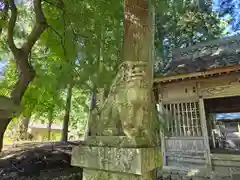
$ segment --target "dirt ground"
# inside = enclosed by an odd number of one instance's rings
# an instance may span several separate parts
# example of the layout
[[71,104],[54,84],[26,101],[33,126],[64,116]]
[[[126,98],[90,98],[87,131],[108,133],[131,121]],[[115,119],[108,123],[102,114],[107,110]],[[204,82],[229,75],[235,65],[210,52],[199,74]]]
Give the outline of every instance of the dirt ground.
[[0,155],[0,179],[3,180],[39,180],[55,180],[62,179],[69,180],[81,180],[82,170],[83,169],[79,168],[71,167],[70,163],[71,159],[71,151],[73,146],[81,144],[80,142],[76,142],[62,143],[58,142],[52,143],[49,142],[45,143],[28,143],[20,144],[13,146],[5,146],[3,151]]

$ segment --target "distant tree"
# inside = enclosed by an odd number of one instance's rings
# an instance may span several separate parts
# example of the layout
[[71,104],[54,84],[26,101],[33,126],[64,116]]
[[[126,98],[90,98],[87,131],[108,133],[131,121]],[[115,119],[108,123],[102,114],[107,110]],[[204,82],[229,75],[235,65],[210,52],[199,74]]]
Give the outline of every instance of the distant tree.
[[[20,106],[22,98],[25,92],[29,85],[35,77],[36,73],[30,61],[31,53],[33,47],[39,39],[40,37],[48,26],[45,16],[42,9],[42,0],[33,0],[33,11],[35,15],[35,21],[32,28],[30,33],[26,36],[24,43],[17,44],[15,40],[16,35],[15,30],[16,25],[18,17],[18,9],[15,0],[0,0],[0,11],[1,15],[0,24],[0,35],[2,35],[4,30],[6,30],[6,38],[8,46],[13,56],[16,63],[16,69],[18,73],[17,80],[14,84],[13,88],[11,89],[9,101],[13,102],[15,105]],[[11,121],[12,117],[8,115],[4,115],[6,116],[1,118],[0,135],[0,152],[3,145],[3,139],[5,131],[8,125]],[[10,17],[7,15],[10,14]]]
[[[157,62],[159,66],[157,68],[158,70],[165,66],[171,58],[172,50],[175,48],[182,48],[190,46],[200,42],[213,39],[218,38],[222,35],[223,30],[220,25],[220,20],[217,13],[213,12],[212,7],[212,3],[208,1],[202,0],[162,0],[158,2],[156,9],[156,29],[155,42]],[[166,11],[160,11],[163,7]]]
[[[11,66],[7,66],[5,74],[9,75],[0,83],[2,88],[0,94],[4,96],[9,97],[8,100],[13,101],[17,106],[21,106],[23,110],[30,111],[29,107],[33,107],[35,112],[38,110],[43,113],[51,104],[61,100],[60,95],[67,87],[67,81],[69,72],[74,71],[74,88],[91,89],[92,83],[104,84],[109,83],[114,75],[120,57],[122,18],[122,5],[120,1],[110,0],[108,2],[95,0],[91,1],[86,0],[82,1],[62,0],[57,1],[51,0],[38,0],[24,1],[24,4],[19,4],[18,0],[0,0],[0,54],[2,59],[2,51],[7,52],[5,57],[10,57],[12,68],[8,69]],[[3,135],[12,118],[8,116],[1,118],[0,131],[0,150],[2,146]],[[81,63],[76,60],[80,52],[83,60]],[[36,106],[27,106],[30,104],[36,104]],[[14,72],[11,77],[9,72]],[[35,14],[35,19],[31,16]],[[2,82],[6,84],[5,88]],[[74,69],[71,65],[74,64]]]

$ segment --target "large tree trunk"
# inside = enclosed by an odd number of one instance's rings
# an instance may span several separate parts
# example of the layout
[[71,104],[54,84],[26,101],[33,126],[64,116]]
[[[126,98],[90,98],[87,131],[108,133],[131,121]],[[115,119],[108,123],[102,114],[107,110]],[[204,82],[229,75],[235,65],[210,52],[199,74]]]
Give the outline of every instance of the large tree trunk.
[[[12,91],[10,100],[14,102],[15,105],[20,106],[22,97],[23,97],[24,93],[26,90],[31,81],[33,80],[35,76],[35,72],[31,66],[27,63],[27,66],[25,66],[24,61],[27,61],[28,63],[28,55],[27,57],[25,53],[22,53],[20,52],[16,54],[15,57],[16,62],[20,62],[19,66],[23,66],[18,68],[21,69],[21,70],[19,74],[19,78]],[[6,117],[1,119],[1,125],[2,123],[0,130],[0,151],[2,150],[3,144],[4,133],[5,133],[7,127],[11,121],[12,117],[13,116],[6,116]]]
[[[8,24],[7,37],[8,45],[14,57],[17,66],[18,74],[19,72],[18,80],[15,85],[11,92],[10,101],[13,101],[15,105],[20,106],[22,98],[28,86],[35,76],[35,72],[32,66],[29,61],[29,56],[31,52],[32,48],[47,27],[47,22],[42,10],[41,0],[33,0],[33,4],[35,15],[35,25],[29,35],[26,39],[25,43],[20,48],[16,47],[14,40],[14,30],[17,19],[18,14],[16,5],[14,0],[9,0],[3,2],[7,4],[7,7],[11,10],[11,15]],[[9,123],[11,122],[12,114],[11,116],[1,117],[0,138],[0,151],[2,150],[3,144],[3,140],[4,134]],[[9,111],[9,109],[0,109],[3,111]]]
[[28,132],[28,127],[30,122],[31,114],[27,115],[23,117],[22,116],[19,124],[19,131],[20,139],[24,140],[28,140],[29,138],[28,134],[27,130]]
[[31,117],[31,115],[29,115],[22,118],[22,124],[24,132],[27,132],[30,121]]
[[71,83],[69,83],[67,89],[67,94],[66,103],[65,110],[65,114],[63,122],[63,126],[62,133],[61,141],[66,142],[67,142],[68,138],[68,131],[70,116],[71,106],[72,92],[73,84]]
[[48,131],[47,138],[49,142],[51,139],[51,129],[53,121],[53,109],[49,111],[48,114]]
[[121,116],[124,134],[130,137],[142,136],[147,138],[149,141],[153,141],[152,130],[152,121],[151,123],[152,115],[152,96],[153,74],[153,42],[154,36],[152,7],[149,0],[124,0],[124,13],[125,17],[124,22],[124,60],[123,58],[124,65],[122,69],[124,73],[123,82],[124,86],[122,95],[119,98],[119,102],[122,101],[122,105],[119,111],[125,113],[120,113],[120,117]]
[[11,120],[12,119],[0,119],[1,123],[0,128],[0,150],[2,150],[3,146],[3,142],[4,134],[8,125]]

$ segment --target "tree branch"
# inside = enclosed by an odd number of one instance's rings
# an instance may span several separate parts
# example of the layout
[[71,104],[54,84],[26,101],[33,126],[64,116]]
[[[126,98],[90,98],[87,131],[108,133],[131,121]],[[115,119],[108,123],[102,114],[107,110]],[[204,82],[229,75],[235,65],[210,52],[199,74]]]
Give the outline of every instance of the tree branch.
[[63,11],[65,10],[58,4],[53,3],[46,0],[43,0],[44,2],[50,5]]
[[66,50],[64,44],[64,40],[60,33],[55,29],[51,26],[50,25],[48,26],[60,39],[61,45],[63,49],[64,53],[64,56],[66,54]]
[[14,29],[16,24],[17,16],[17,8],[15,3],[14,0],[8,0],[9,5],[11,13],[10,19],[8,25],[8,32],[7,37],[8,45],[13,54],[16,55],[18,49],[17,48],[14,42],[13,35],[14,37]]
[[35,14],[36,23],[34,27],[31,32],[27,38],[27,40],[24,44],[22,48],[27,52],[30,52],[32,48],[36,42],[40,37],[41,35],[48,26],[47,22],[42,9],[42,5],[41,4],[42,0],[33,0],[33,2]]
[[[65,15],[65,11],[63,11],[62,14],[63,22],[64,30],[63,34],[63,38],[64,48],[66,44],[66,24]],[[65,8],[64,5],[65,4],[61,1],[60,0],[61,3],[59,4],[62,4],[63,8]],[[64,53],[64,57],[67,58],[67,55],[65,50]]]
[[[20,104],[23,96],[30,82],[34,79],[35,75],[36,74],[34,69],[28,59],[30,56],[32,48],[37,41],[48,25],[47,24],[46,19],[43,13],[41,4],[42,0],[33,0],[33,3],[35,15],[35,25],[32,30],[23,46],[19,49],[15,47],[16,51],[14,54],[14,47],[12,51],[15,57],[16,62],[17,66],[19,69],[19,75],[18,80],[15,85],[11,93],[11,97],[14,101],[16,104]],[[15,26],[17,16],[16,13],[17,9],[14,0],[7,0],[12,3],[10,4],[10,8],[12,12],[12,20],[10,24],[9,22],[10,25],[14,24]],[[13,29],[11,25],[10,28],[10,35],[12,32],[12,36],[9,36],[10,42],[10,43],[15,45],[13,41]]]

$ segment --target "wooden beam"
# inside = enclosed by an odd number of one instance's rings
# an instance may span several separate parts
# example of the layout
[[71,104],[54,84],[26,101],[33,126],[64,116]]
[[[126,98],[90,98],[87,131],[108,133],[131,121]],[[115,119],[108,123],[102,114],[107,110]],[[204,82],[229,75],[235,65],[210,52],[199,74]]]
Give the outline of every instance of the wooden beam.
[[236,112],[240,112],[240,96],[235,96],[237,97],[227,97],[212,99],[205,99],[205,105],[208,112],[215,113],[225,113]]
[[237,66],[232,66],[220,68],[213,69],[202,72],[198,72],[186,74],[175,75],[171,76],[160,77],[156,77],[154,80],[155,83],[165,82],[169,82],[179,80],[195,78],[200,77],[204,77],[216,74],[229,73],[231,72],[240,70],[240,65],[235,65]]
[[210,109],[210,112],[213,113],[231,113],[240,112],[240,107],[239,106],[237,107],[233,107],[227,108],[229,107],[222,108],[218,108]]
[[229,154],[225,154],[217,153],[219,154],[215,153],[217,154],[212,154],[212,159],[215,160],[220,160],[225,161],[229,160],[240,161],[240,155]]

